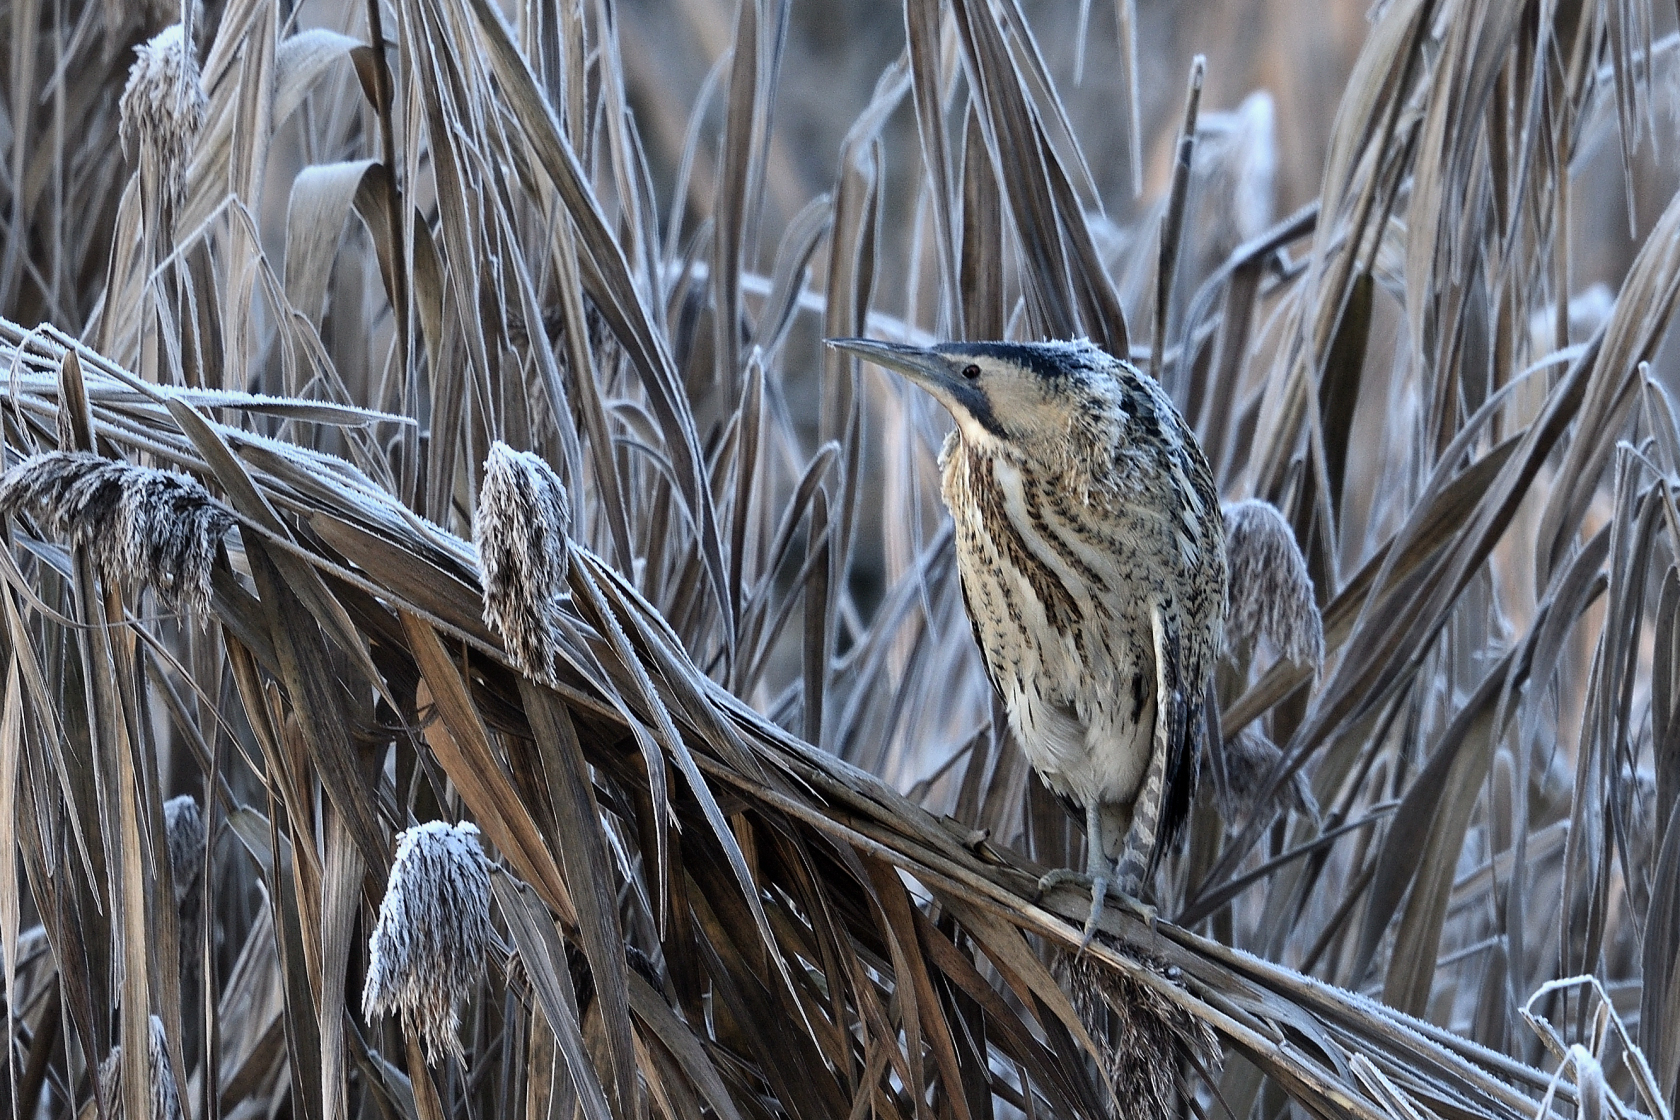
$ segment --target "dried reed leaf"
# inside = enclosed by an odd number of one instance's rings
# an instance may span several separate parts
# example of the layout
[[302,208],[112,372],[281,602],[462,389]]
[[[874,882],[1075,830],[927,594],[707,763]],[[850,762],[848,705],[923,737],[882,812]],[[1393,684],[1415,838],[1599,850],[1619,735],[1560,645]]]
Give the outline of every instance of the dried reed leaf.
[[560,1048],[581,1113],[588,1120],[614,1120],[604,1092],[584,1044],[576,994],[564,956],[564,948],[550,916],[536,899],[528,897],[517,883],[498,873],[492,878],[496,900],[520,953],[520,962]]
[[517,51],[500,12],[481,0],[462,0],[473,9],[493,69],[535,155],[575,221],[589,266],[582,272],[583,285],[641,375],[665,435],[673,468],[697,527],[703,561],[715,595],[727,599],[727,580],[715,512],[702,483],[704,473],[693,419],[662,336],[656,332],[621,246],[608,228],[598,200],[587,185],[587,177],[537,88],[524,58]]

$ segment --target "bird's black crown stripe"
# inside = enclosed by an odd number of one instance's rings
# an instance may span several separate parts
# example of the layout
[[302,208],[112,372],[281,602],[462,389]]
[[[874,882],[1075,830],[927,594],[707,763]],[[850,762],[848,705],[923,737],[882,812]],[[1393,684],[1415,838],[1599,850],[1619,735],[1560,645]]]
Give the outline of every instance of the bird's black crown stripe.
[[1046,380],[1058,381],[1077,376],[1101,351],[1085,346],[1051,346],[1007,342],[946,343],[934,348],[939,354],[955,357],[985,357],[1007,362],[1030,370]]

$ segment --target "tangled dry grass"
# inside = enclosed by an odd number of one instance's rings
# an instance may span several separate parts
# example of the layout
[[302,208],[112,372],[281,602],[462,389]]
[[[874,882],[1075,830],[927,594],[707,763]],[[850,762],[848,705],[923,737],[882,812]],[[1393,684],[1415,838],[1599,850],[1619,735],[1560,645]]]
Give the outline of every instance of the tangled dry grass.
[[[1261,96],[1213,104],[1227,61],[1161,95],[1148,8],[907,0],[884,27],[904,37],[837,136],[833,181],[811,190],[780,101],[806,3],[691,0],[680,27],[717,60],[696,107],[660,67],[678,37],[659,5],[445,0],[0,3],[0,283],[1,556],[0,905],[11,1110],[20,1117],[663,1117],[1322,1116],[1388,1120],[1671,1117],[1680,1085],[1680,514],[1670,326],[1680,288],[1680,204],[1659,144],[1680,36],[1646,1],[1393,0],[1373,6],[1311,165],[1279,139],[1312,131]],[[1221,667],[1213,770],[1152,929],[1120,913],[1072,960],[1089,900],[1034,889],[1045,867],[1079,865],[1080,835],[1002,731],[964,619],[933,468],[939,415],[818,340],[871,333],[895,339],[1086,336],[1155,370],[1200,434],[1233,515],[1265,530],[1238,609],[1255,631]],[[1621,255],[1594,233],[1626,196],[1635,240]],[[1317,195],[1279,220],[1276,192],[1306,183]],[[422,911],[386,920],[389,884]]]

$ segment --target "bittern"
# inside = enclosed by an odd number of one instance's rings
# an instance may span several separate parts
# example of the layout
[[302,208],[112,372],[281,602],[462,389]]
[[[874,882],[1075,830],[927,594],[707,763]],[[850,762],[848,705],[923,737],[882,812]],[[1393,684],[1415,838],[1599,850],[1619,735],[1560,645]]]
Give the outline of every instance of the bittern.
[[1087,342],[953,343],[923,348],[859,339],[834,339],[828,344],[904,375],[939,401],[957,422],[940,453],[943,498],[954,519],[957,563],[967,611],[991,681],[1003,699],[1013,733],[1038,775],[1086,827],[1087,872],[1052,871],[1040,886],[1088,876],[1093,894],[1086,938],[1095,930],[1111,886],[1131,908],[1153,914],[1141,898],[1163,854],[1174,847],[1190,811],[1204,723],[1199,717],[1219,650],[1228,587],[1222,518],[1210,468],[1194,436],[1157,381]]

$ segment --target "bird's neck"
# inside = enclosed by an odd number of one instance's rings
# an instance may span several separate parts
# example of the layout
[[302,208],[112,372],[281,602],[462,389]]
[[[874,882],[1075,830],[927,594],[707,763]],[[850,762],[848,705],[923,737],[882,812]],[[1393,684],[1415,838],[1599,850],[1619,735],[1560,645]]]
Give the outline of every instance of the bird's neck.
[[970,509],[987,497],[999,494],[999,485],[1006,490],[1024,488],[1030,491],[1052,490],[1072,496],[1076,504],[1087,504],[1092,494],[1088,470],[1070,456],[1027,455],[1018,446],[998,440],[971,441],[954,431],[947,439],[940,456],[942,495],[948,508],[955,514]]
[[991,474],[996,463],[1007,464],[1020,474],[1079,496],[1082,501],[1090,494],[1092,487],[1089,457],[1077,453],[1072,445],[1056,444],[1035,448],[1030,456],[1020,446],[988,436],[982,439],[967,438],[960,430],[953,430],[946,439],[938,459],[945,493],[949,496],[953,485],[962,485],[973,470],[979,470]]

